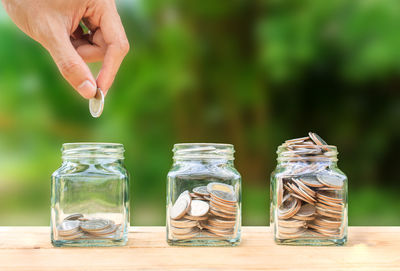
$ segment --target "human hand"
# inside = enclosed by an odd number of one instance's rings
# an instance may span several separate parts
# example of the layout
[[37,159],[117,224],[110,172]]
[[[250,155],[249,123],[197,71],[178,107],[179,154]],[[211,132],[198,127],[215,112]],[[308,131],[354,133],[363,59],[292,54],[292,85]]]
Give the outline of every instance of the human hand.
[[[29,36],[38,42],[48,50],[65,79],[86,99],[94,97],[96,92],[96,85],[106,94],[111,86],[122,61],[129,50],[129,44],[116,8],[114,0],[2,0],[7,12],[16,25]],[[102,66],[96,81],[85,62],[97,62],[103,61]],[[90,30],[91,34],[84,34],[79,24],[82,19]]]

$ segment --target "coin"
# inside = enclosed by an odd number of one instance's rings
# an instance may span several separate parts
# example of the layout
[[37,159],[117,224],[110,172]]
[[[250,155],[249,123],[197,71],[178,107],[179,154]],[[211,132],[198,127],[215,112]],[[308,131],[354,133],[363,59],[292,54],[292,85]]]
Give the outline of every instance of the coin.
[[343,183],[343,179],[335,175],[322,175],[324,176],[319,175],[318,177],[317,175],[318,180],[323,184],[329,187],[336,188],[342,188],[344,181]]
[[186,213],[190,207],[191,197],[190,199],[189,191],[186,190],[181,194],[175,202],[171,209],[170,213],[170,217],[173,219],[179,219],[183,217]]
[[221,203],[217,201],[210,201],[210,206],[215,208],[225,210],[229,212],[236,212],[237,210],[237,206],[233,205],[229,205]]
[[65,219],[57,228],[59,236],[60,235],[69,235],[74,234],[80,231],[80,224],[81,222],[73,220],[72,221],[66,220]]
[[209,205],[207,202],[199,200],[192,200],[190,206],[188,213],[189,216],[193,216],[197,217],[206,215],[208,213],[209,209]]
[[296,184],[296,185],[309,195],[312,197],[315,197],[316,196],[316,192],[304,184],[301,180],[301,179],[292,178],[292,179]]
[[277,181],[277,203],[278,207],[282,202],[283,198],[283,182],[281,178],[278,178]]
[[344,200],[340,197],[340,195],[334,192],[326,191],[321,191],[319,190],[316,196],[318,198],[316,199],[321,199],[330,202],[335,202],[340,203]]
[[101,219],[93,219],[91,220],[80,222],[80,228],[85,231],[90,232],[99,231],[103,230],[109,226],[111,222],[109,220]]
[[309,136],[314,143],[318,145],[328,145],[320,136],[315,133],[311,132],[309,132]]
[[219,219],[220,218],[215,217],[210,219],[207,222],[209,225],[218,227],[234,227],[236,223],[236,221]]
[[293,219],[292,218],[290,219],[283,220],[279,219],[278,221],[278,225],[284,227],[292,227],[297,228],[306,226],[306,222],[301,220]]
[[208,218],[208,216],[207,215],[203,216],[191,216],[186,214],[184,217],[186,219],[197,221],[207,220]]
[[99,118],[102,113],[104,106],[104,95],[101,89],[99,88],[98,87],[96,93],[95,97],[90,99],[89,102],[89,108],[91,115],[95,118]]
[[292,216],[293,219],[305,221],[308,222],[306,221],[311,221],[315,219],[315,215],[309,216],[300,216],[296,214]]
[[91,234],[99,236],[108,235],[112,234],[113,233],[117,230],[119,226],[114,224],[111,224],[110,226],[102,230],[89,232],[91,233]]
[[198,187],[195,187],[193,190],[194,193],[201,196],[208,196],[209,194],[208,189],[207,191],[207,186],[202,186]]
[[216,216],[221,217],[227,219],[234,220],[236,217],[236,215],[232,215],[217,211],[211,208],[210,209],[210,213]]
[[181,228],[185,228],[186,227],[190,228],[194,227],[198,225],[198,222],[195,220],[186,219],[184,218],[185,219],[175,220],[171,219],[170,222],[171,225],[175,227]]
[[278,232],[278,236],[281,238],[289,239],[296,238],[303,236],[303,235],[306,231],[306,228],[298,228],[298,231],[293,233],[288,233]]
[[207,190],[209,193],[216,192],[224,192],[230,194],[234,194],[234,191],[233,186],[226,184],[222,183],[212,182],[207,185]]
[[342,221],[340,220],[331,220],[326,218],[320,217],[313,221],[314,224],[329,228],[337,228],[341,226],[342,225]]
[[61,239],[66,240],[72,240],[77,239],[85,235],[84,234],[84,233],[80,231],[72,235],[61,236]]
[[193,230],[186,234],[177,234],[175,233],[173,234],[174,238],[179,240],[190,239],[199,235],[200,231],[200,229],[196,227],[192,229]]
[[288,227],[280,226],[279,228],[279,232],[285,234],[294,234],[302,230],[304,228],[300,227]]
[[232,211],[231,211],[224,209],[218,207],[210,206],[210,210],[212,210],[218,212],[223,213],[230,216],[235,216],[236,214],[236,210]]
[[182,228],[170,227],[170,230],[175,234],[188,234],[192,232],[193,230],[193,228]]
[[298,138],[287,140],[284,142],[290,144],[296,143],[300,143],[310,139],[309,137],[301,137],[303,138]]
[[237,201],[235,195],[232,193],[221,191],[212,190],[211,193],[211,198],[213,198],[217,200],[219,200],[224,203],[234,203]]
[[316,211],[316,207],[310,204],[305,204],[303,205],[302,205],[298,212],[297,211],[296,216],[307,217],[315,215]]
[[84,217],[83,216],[83,215],[78,213],[76,214],[72,214],[68,216],[65,218],[63,219],[66,220],[77,220]]
[[297,213],[301,206],[301,202],[297,199],[293,197],[289,196],[288,198],[283,200],[283,202],[279,208],[278,211],[278,217],[281,219],[287,219],[291,217],[295,214]]

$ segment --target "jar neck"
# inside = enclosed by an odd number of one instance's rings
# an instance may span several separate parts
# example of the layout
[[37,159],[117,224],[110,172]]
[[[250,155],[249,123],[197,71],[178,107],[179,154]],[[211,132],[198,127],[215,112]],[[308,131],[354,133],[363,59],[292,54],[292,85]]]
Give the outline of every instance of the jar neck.
[[62,149],[62,157],[63,161],[107,161],[112,162],[119,161],[123,161],[124,157],[124,148],[122,144],[112,143],[64,143]]
[[174,155],[173,158],[174,162],[177,163],[185,161],[194,161],[198,162],[200,161],[203,163],[233,164],[234,156],[234,149],[233,145],[229,144],[202,143],[201,143],[186,143],[182,144],[175,144],[173,150]]
[[314,163],[332,165],[336,165],[337,161],[338,161],[337,156],[338,154],[336,146],[326,145],[302,145],[292,146],[285,144],[280,145],[277,151],[278,156],[277,158],[278,164],[293,163],[306,163],[310,164]]

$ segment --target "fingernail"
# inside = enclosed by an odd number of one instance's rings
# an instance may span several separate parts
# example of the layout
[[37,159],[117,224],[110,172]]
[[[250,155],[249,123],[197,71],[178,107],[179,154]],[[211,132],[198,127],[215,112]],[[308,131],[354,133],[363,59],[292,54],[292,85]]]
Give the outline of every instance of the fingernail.
[[96,88],[89,80],[85,80],[82,84],[78,86],[78,91],[86,98],[91,98],[95,96],[96,92]]

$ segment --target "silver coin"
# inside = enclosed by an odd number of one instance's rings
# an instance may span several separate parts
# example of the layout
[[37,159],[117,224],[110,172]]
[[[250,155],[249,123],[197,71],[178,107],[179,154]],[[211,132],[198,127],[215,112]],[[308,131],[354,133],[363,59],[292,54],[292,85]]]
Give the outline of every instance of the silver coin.
[[203,216],[207,214],[209,210],[209,205],[207,202],[200,200],[192,200],[190,206],[188,213],[190,216],[194,216],[196,217]]
[[82,230],[87,231],[91,231],[89,232],[95,231],[99,231],[103,230],[109,226],[111,222],[109,220],[101,219],[93,219],[91,220],[80,222],[81,225],[80,226]]
[[65,218],[64,219],[64,220],[68,220],[72,221],[73,220],[77,220],[84,217],[82,214],[76,213],[78,214],[72,214],[68,216]]
[[170,211],[170,217],[173,219],[179,219],[183,217],[186,213],[190,207],[191,199],[189,192],[189,191],[186,190],[181,194],[175,202]]
[[217,191],[212,190],[214,191],[211,191],[211,195],[217,198],[223,200],[221,201],[231,202],[235,202],[237,201],[235,195],[232,193],[221,191],[217,190]]
[[207,186],[202,186],[198,187],[195,187],[193,190],[194,193],[202,196],[208,196],[209,194],[208,189],[207,191]]
[[89,109],[91,114],[94,118],[98,118],[102,114],[104,106],[104,95],[101,89],[99,88],[98,87],[96,93],[95,97],[90,99],[89,102]]
[[334,175],[320,175],[316,177],[319,181],[320,182],[325,185],[332,188],[340,188],[343,186],[344,182],[344,180],[338,176]]
[[66,220],[68,221],[63,221],[57,228],[58,231],[60,235],[66,235],[73,234],[77,232],[79,232],[80,223],[82,222],[74,220],[72,221],[70,221]]

